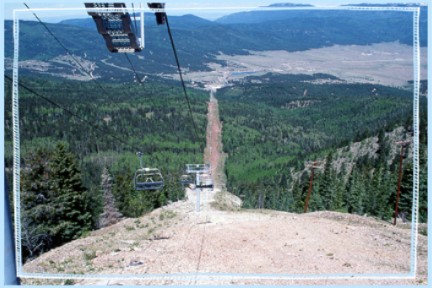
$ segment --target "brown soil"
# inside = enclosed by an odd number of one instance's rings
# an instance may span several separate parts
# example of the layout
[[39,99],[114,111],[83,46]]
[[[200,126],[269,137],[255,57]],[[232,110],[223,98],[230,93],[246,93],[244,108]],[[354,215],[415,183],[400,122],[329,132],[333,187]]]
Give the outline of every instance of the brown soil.
[[[24,266],[25,272],[105,274],[145,276],[151,274],[164,275],[151,279],[117,279],[107,280],[95,279],[77,280],[76,284],[85,285],[215,284],[404,284],[425,284],[427,280],[427,237],[419,235],[417,278],[413,279],[387,279],[383,277],[368,280],[367,274],[408,274],[410,263],[410,231],[408,225],[400,224],[395,227],[389,223],[370,218],[333,212],[321,212],[298,214],[265,210],[249,211],[222,211],[212,208],[211,201],[202,201],[201,212],[195,212],[195,198],[174,203],[137,219],[126,219],[114,225],[94,232],[88,237],[74,241],[51,251]],[[322,275],[320,279],[299,280],[279,279],[279,275]],[[246,274],[227,277],[204,277],[202,273]],[[349,279],[337,280],[328,278],[329,274],[344,274]],[[365,275],[366,279],[350,278],[351,274]],[[257,275],[276,274],[268,279],[260,279]],[[32,284],[39,283],[35,280],[25,280]],[[185,278],[174,278],[181,274]],[[189,190],[189,197],[195,195]],[[41,283],[56,283],[45,281]]]
[[213,89],[210,92],[210,100],[208,104],[208,117],[207,136],[206,140],[207,144],[206,148],[204,152],[204,162],[210,164],[212,177],[214,182],[214,188],[218,191],[225,187],[224,175],[224,158],[221,139],[222,135],[222,124],[219,118],[218,102],[214,96]]

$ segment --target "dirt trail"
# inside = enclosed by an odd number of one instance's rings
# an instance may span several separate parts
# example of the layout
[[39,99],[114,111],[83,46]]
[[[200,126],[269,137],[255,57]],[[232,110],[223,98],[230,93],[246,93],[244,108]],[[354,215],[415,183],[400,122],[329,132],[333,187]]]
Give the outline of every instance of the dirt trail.
[[219,115],[218,104],[217,100],[214,96],[215,91],[212,89],[210,92],[210,100],[208,104],[208,122],[206,140],[207,145],[204,154],[204,163],[210,163],[211,169],[211,173],[213,177],[214,184],[214,188],[215,192],[220,191],[225,188],[224,165],[224,157],[222,149],[222,123],[220,122]]

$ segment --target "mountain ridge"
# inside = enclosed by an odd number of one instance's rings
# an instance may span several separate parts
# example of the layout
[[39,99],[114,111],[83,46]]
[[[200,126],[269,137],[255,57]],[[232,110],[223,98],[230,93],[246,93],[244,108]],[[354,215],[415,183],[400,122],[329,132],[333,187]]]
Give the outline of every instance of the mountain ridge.
[[[235,13],[215,21],[211,21],[192,15],[170,16],[170,23],[181,64],[187,71],[210,71],[209,62],[226,66],[226,62],[216,59],[218,54],[235,55],[248,55],[250,51],[282,50],[291,51],[303,51],[336,45],[367,45],[384,42],[398,42],[412,46],[412,20],[408,14],[395,14],[352,11],[299,11],[260,11]],[[91,18],[86,19],[70,19],[57,24],[45,24],[74,55],[95,63],[96,71],[102,79],[126,80],[130,72],[124,71],[109,72],[110,66],[106,63],[121,67],[125,57],[110,53],[106,50],[103,38],[98,34]],[[154,15],[149,14],[146,18],[146,48],[141,52],[130,56],[138,72],[154,74],[167,73],[176,74],[175,64],[165,27],[157,26],[154,20]],[[22,21],[20,26],[22,34],[20,38],[20,60],[39,60],[47,62],[52,66],[60,65],[52,60],[67,53],[47,32],[41,24],[35,21]],[[12,22],[7,20],[5,24],[5,57],[7,62],[13,58]],[[426,14],[422,13],[420,44],[426,47]],[[22,73],[38,73],[37,70],[22,69]],[[390,15],[402,16],[396,18]],[[12,68],[7,66],[7,71]]]

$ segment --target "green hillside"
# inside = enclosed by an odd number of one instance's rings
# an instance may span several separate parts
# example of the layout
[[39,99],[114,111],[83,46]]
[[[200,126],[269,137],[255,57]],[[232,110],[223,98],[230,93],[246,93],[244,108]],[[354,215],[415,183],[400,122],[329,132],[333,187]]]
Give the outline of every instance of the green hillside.
[[[77,81],[60,81],[55,79],[20,77],[20,81],[27,87],[56,104],[56,106],[20,87],[20,125],[22,169],[22,184],[23,213],[47,213],[44,207],[55,207],[55,199],[40,201],[38,197],[49,199],[59,190],[51,184],[66,180],[66,174],[55,174],[56,169],[71,169],[77,173],[74,177],[84,196],[85,210],[91,217],[91,221],[82,225],[82,229],[93,229],[98,227],[98,219],[103,207],[103,194],[101,188],[102,169],[106,166],[113,180],[112,192],[116,200],[116,205],[123,216],[136,217],[155,208],[184,197],[184,191],[178,181],[186,163],[202,163],[203,151],[205,143],[206,111],[207,94],[199,91],[190,91],[191,106],[200,139],[196,139],[192,123],[182,91],[178,84],[174,85],[167,83],[147,83],[143,85],[102,84],[101,88],[92,83],[85,83]],[[144,152],[143,163],[144,167],[159,168],[165,179],[165,189],[157,191],[135,191],[133,187],[133,177],[140,164],[136,155],[138,151]],[[48,250],[72,238],[55,234],[52,228],[56,227],[49,219],[41,218],[43,214],[31,215],[32,222],[27,225],[36,225],[37,230],[49,230],[43,246],[32,254]],[[10,82],[5,79],[5,128],[5,158],[7,168],[12,168],[11,89]],[[66,167],[57,165],[55,157],[66,157],[69,161]],[[7,177],[11,182],[12,172],[8,169]],[[83,232],[74,232],[75,237]],[[67,191],[79,191],[74,188]]]
[[[311,80],[333,78],[327,75],[273,75],[269,74],[259,79],[264,83],[257,83],[256,78],[250,76],[244,84],[221,89],[217,94],[224,129],[223,138],[223,147],[228,156],[225,168],[228,180],[228,190],[243,198],[245,207],[277,209],[294,212],[302,212],[309,183],[308,173],[304,169],[307,162],[318,160],[329,164],[325,171],[317,171],[317,177],[310,205],[310,210],[338,210],[361,214],[366,213],[387,219],[391,217],[394,205],[397,180],[395,179],[398,156],[391,155],[389,148],[395,140],[382,136],[378,142],[381,151],[361,158],[351,157],[348,152],[344,155],[357,165],[352,171],[348,166],[337,171],[330,166],[337,148],[348,147],[353,143],[391,131],[397,127],[404,126],[406,131],[405,137],[409,137],[412,121],[412,92],[378,85],[366,84],[311,84]],[[408,186],[413,182],[408,173],[413,166],[407,161],[405,182]],[[426,139],[422,136],[422,157],[426,156]],[[422,118],[422,134],[426,132],[426,119]],[[405,210],[411,211],[409,200],[405,199]],[[380,186],[368,186],[374,181],[382,181]],[[422,112],[424,118],[426,114],[424,102]],[[411,195],[411,191],[407,187],[405,195]],[[426,215],[424,210],[420,219],[425,220]],[[426,190],[422,190],[422,195],[426,198]],[[425,157],[422,165],[425,170]],[[426,181],[424,173],[422,181]],[[377,205],[377,197],[381,197]],[[370,146],[369,150],[377,149]]]

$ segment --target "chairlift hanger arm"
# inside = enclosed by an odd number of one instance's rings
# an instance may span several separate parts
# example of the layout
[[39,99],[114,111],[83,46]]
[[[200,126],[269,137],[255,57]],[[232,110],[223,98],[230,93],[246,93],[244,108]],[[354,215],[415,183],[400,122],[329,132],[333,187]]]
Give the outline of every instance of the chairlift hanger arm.
[[165,12],[165,3],[159,3],[161,2],[155,3],[157,2],[151,2],[153,3],[148,3],[148,7],[155,12],[156,20],[156,21],[158,25],[162,25],[166,23],[166,18],[167,16]]

